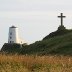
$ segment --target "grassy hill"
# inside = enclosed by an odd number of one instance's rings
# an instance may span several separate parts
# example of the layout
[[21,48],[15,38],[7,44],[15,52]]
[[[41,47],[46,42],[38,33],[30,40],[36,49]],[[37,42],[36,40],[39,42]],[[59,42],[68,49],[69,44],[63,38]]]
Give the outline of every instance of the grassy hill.
[[70,30],[67,29],[63,26],[59,26],[57,30],[53,32],[52,32],[44,38],[42,39],[44,40],[50,38],[56,37],[57,36],[61,36],[69,33],[72,32],[72,30],[68,29]]
[[2,51],[5,51],[11,53],[9,52],[14,53],[12,52],[16,53],[15,52],[19,54],[31,54],[44,55],[52,54],[55,55],[72,55],[72,30],[69,30],[65,29],[63,30],[59,30],[52,33],[45,37],[42,41],[38,41],[34,43],[29,45],[25,45],[19,46],[19,47],[18,49],[16,45],[15,47],[12,43],[12,45],[8,44],[4,44],[3,49],[2,47]]
[[50,38],[40,41],[38,41],[33,44],[26,46],[23,47],[20,53],[25,54],[37,54],[42,55],[53,54],[57,54],[68,55],[72,55],[72,32],[68,33],[63,35]]
[[14,53],[19,53],[20,48],[21,50],[21,45],[19,44],[14,44],[16,43],[12,44],[5,43],[2,48],[0,52],[9,53],[7,54],[11,53],[16,54]]

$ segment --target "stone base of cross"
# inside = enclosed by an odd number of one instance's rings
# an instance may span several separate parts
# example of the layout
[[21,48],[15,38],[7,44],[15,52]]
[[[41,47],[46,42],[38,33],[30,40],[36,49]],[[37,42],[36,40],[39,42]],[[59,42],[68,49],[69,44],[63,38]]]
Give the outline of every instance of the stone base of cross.
[[64,30],[67,29],[63,26],[65,25],[60,25],[58,28],[59,32],[60,30]]

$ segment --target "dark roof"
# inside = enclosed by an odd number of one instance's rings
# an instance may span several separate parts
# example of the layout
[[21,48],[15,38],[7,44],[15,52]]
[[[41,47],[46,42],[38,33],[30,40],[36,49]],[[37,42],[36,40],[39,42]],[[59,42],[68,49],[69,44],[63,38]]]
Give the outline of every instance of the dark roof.
[[12,26],[9,28],[16,28],[18,27]]

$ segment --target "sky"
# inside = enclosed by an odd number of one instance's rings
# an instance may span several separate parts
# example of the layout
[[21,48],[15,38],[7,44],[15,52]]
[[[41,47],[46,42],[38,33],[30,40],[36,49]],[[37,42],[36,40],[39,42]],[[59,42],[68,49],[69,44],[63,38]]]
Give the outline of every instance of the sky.
[[42,39],[50,33],[57,30],[57,29],[60,24],[60,19],[56,17],[60,15],[60,13],[65,13],[63,14],[67,17],[63,20],[65,21],[63,22],[65,27],[68,29],[72,29],[72,0],[0,0],[0,49],[3,45],[3,44],[8,42],[8,37],[9,27],[11,27],[13,25],[19,28],[19,34],[20,38],[21,38],[26,42],[29,44],[34,43],[36,41],[42,40]]

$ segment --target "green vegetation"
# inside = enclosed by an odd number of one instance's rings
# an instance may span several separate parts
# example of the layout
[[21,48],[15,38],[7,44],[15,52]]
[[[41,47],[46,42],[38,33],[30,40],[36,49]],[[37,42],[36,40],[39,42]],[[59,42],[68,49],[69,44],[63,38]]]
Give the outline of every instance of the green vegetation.
[[45,37],[42,41],[38,41],[32,44],[28,45],[22,44],[24,45],[14,44],[4,44],[4,45],[1,51],[3,52],[3,51],[7,53],[11,53],[15,54],[13,53],[22,54],[26,54],[33,55],[31,54],[38,55],[50,55],[48,54],[55,55],[72,55],[72,30],[66,30],[68,29],[60,30],[61,29],[57,30],[57,31],[52,33]]
[[21,45],[19,44],[11,44],[5,43],[2,48],[1,51],[1,52],[8,53],[14,53],[12,54],[18,53],[21,47]]
[[69,33],[72,32],[72,30],[69,30],[67,29],[63,26],[59,26],[57,31],[51,33],[44,38],[42,39],[44,40],[50,38],[56,37],[57,36],[61,36]]
[[60,54],[65,55],[72,55],[72,33],[70,33],[60,36],[58,36],[51,38],[40,41],[38,41],[33,44],[26,46],[22,48],[21,53],[26,54],[26,53],[29,54],[37,54],[41,55],[54,54],[58,54],[62,55]]
[[72,72],[72,30],[67,30],[63,28],[61,30],[59,27],[59,30],[50,34],[51,35],[46,36],[43,40],[35,42],[35,43],[29,45],[25,44],[19,45],[21,44],[11,44],[5,43],[3,46],[1,50],[0,59],[0,72]]

